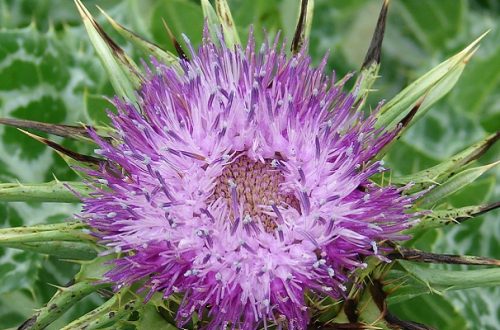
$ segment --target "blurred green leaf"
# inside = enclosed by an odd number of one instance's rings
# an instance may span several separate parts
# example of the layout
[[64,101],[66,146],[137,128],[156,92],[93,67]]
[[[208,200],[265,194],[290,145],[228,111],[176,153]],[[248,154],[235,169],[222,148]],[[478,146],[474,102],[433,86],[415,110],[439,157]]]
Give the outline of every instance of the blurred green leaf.
[[445,297],[435,294],[429,294],[416,297],[404,303],[389,305],[389,309],[392,313],[396,313],[400,317],[405,320],[411,320],[442,330],[463,330],[467,329],[467,322],[464,315],[462,315]]
[[145,329],[157,329],[174,330],[179,329],[175,326],[167,323],[155,306],[149,305],[145,305],[142,311],[140,318],[136,323],[138,330]]
[[422,49],[431,54],[437,51],[442,51],[442,46],[457,36],[463,26],[467,5],[465,0],[443,0],[439,1],[406,1],[394,3],[395,9],[399,15],[393,18],[399,21],[400,28],[397,31],[401,33],[409,33]]
[[[455,97],[453,101],[461,105],[461,108],[476,115],[482,111],[493,113],[488,107],[494,105],[500,95],[499,89],[500,85],[500,61],[497,59],[500,58],[500,46],[498,46],[496,51],[490,53],[487,57],[479,58],[475,58],[470,64],[470,68],[465,72],[463,77],[457,85],[455,92]],[[497,129],[500,125],[497,121]]]
[[149,28],[151,31],[155,40],[167,50],[173,53],[176,52],[162,23],[162,19],[164,19],[178,40],[181,44],[185,43],[181,35],[185,34],[193,45],[199,45],[202,39],[203,17],[201,6],[191,1],[183,0],[170,0],[168,1],[156,1],[153,7],[153,15],[152,15]]
[[[390,152],[384,159],[387,161],[388,167],[392,169],[394,176],[399,175],[412,173],[430,167],[438,161],[434,157],[425,150],[419,148],[415,145],[402,140],[396,142],[393,148],[397,152]],[[389,180],[390,178],[386,176],[386,180]]]

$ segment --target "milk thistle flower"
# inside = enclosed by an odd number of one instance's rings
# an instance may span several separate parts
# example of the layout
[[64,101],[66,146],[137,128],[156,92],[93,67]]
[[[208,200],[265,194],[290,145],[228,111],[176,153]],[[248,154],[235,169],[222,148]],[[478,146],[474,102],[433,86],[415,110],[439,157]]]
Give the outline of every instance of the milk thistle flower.
[[[178,57],[138,37],[109,18],[111,25],[127,39],[148,50],[152,58],[140,69],[94,20],[79,0],[75,1],[92,42],[110,76],[117,95],[112,101],[115,111],[108,111],[111,127],[81,127],[3,120],[4,124],[37,129],[64,136],[72,135],[96,145],[94,157],[77,153],[44,138],[26,133],[55,149],[83,175],[84,183],[56,183],[50,186],[53,200],[78,199],[84,204],[76,222],[57,227],[33,228],[51,239],[81,243],[94,249],[94,255],[77,243],[68,246],[80,259],[93,259],[82,267],[77,283],[59,294],[24,325],[42,328],[54,320],[53,310],[74,298],[74,292],[89,292],[112,287],[111,298],[96,310],[72,322],[67,328],[102,326],[112,321],[142,322],[151,311],[169,314],[165,319],[181,328],[223,329],[307,329],[385,327],[416,327],[421,325],[399,320],[388,312],[385,296],[405,282],[405,275],[393,281],[386,280],[395,259],[499,266],[498,260],[464,256],[438,255],[401,246],[413,231],[461,220],[498,207],[498,203],[448,210],[435,210],[430,207],[497,164],[464,169],[499,139],[498,132],[456,155],[449,161],[407,177],[385,179],[384,153],[409,125],[449,90],[476,48],[480,39],[417,81],[392,100],[373,109],[365,109],[366,97],[378,73],[388,1],[384,2],[370,49],[352,90],[345,88],[350,76],[339,79],[325,70],[328,54],[316,68],[307,54],[307,35],[311,23],[312,1],[302,1],[290,54],[279,35],[258,45],[251,32],[246,46],[241,45],[226,1],[217,0],[215,11],[207,0],[201,1],[206,19],[202,45],[195,47],[186,39],[186,53],[168,29],[178,53]],[[34,197],[44,193],[34,189]],[[141,314],[138,321],[131,311]]]
[[106,277],[119,285],[130,285],[145,278],[143,285],[151,294],[159,290],[165,299],[175,293],[184,294],[177,316],[181,327],[197,312],[211,317],[208,329],[218,329],[228,324],[243,329],[253,329],[265,322],[284,322],[289,329],[306,328],[308,321],[308,308],[305,302],[305,292],[311,291],[323,296],[342,297],[352,271],[365,267],[363,256],[378,255],[379,241],[400,239],[412,215],[404,209],[411,207],[412,199],[393,186],[380,187],[369,181],[370,177],[384,170],[380,161],[371,160],[396,134],[374,129],[374,114],[367,116],[355,111],[355,95],[342,92],[343,85],[323,73],[325,59],[317,69],[311,67],[310,58],[302,52],[288,59],[284,49],[279,50],[276,42],[256,50],[252,36],[245,50],[239,46],[229,49],[222,40],[219,47],[209,39],[207,31],[204,44],[180,64],[182,71],[156,63],[154,71],[148,73],[139,93],[137,107],[115,99],[118,114],[109,113],[117,136],[113,145],[92,134],[99,147],[98,154],[106,158],[110,167],[88,172],[99,186],[102,182],[105,187],[85,199],[82,216],[97,233],[104,244],[123,253]]

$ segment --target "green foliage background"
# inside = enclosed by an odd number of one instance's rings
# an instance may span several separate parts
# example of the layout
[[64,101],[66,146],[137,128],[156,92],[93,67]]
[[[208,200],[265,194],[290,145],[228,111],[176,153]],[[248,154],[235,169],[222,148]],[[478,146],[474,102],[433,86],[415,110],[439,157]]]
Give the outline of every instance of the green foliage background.
[[[381,99],[389,99],[410,82],[465,46],[483,32],[491,29],[454,90],[441,101],[394,146],[386,160],[396,173],[410,173],[432,165],[500,128],[500,2],[493,0],[392,0],[382,55],[381,77],[370,101],[374,105]],[[0,0],[0,117],[19,118],[66,124],[78,122],[93,123],[105,121],[104,110],[109,106],[102,96],[114,94],[87,38],[73,2],[68,0]],[[316,63],[330,49],[329,68],[341,76],[359,68],[369,43],[381,2],[373,0],[316,0],[315,16],[312,30],[310,52]],[[54,285],[65,285],[78,268],[74,265],[36,254],[14,250],[0,250],[0,328],[15,327],[29,317],[33,309],[42,306],[55,291]],[[500,289],[475,289],[420,296],[390,308],[402,318],[415,320],[443,329],[500,329]],[[196,1],[182,0],[88,0],[83,2],[98,17],[102,18],[93,4],[97,4],[118,21],[143,36],[171,49],[161,22],[164,17],[178,36],[182,31],[196,44],[200,42],[203,23],[201,9]],[[0,182],[44,182],[55,176],[60,179],[76,179],[75,175],[55,153],[12,128],[0,127]],[[422,249],[445,253],[460,253],[500,258],[500,225],[498,211],[464,224],[433,231],[414,239],[415,245]],[[250,24],[254,24],[258,40],[263,38],[263,27],[271,34],[281,29],[290,41],[297,14],[297,0],[230,0],[234,18],[243,35],[247,35]],[[0,203],[0,227],[62,221],[78,211],[78,204]],[[455,207],[500,199],[500,186],[496,183],[500,176],[498,171],[481,179],[449,201]],[[99,303],[99,297],[91,297],[78,304],[65,316],[67,320]],[[499,158],[500,149],[497,145],[481,160],[485,163]],[[89,152],[85,147],[68,140],[53,138],[66,146]],[[137,60],[143,56],[128,45],[121,43]],[[57,323],[52,328],[57,329],[62,323]],[[110,33],[109,26],[101,21]]]

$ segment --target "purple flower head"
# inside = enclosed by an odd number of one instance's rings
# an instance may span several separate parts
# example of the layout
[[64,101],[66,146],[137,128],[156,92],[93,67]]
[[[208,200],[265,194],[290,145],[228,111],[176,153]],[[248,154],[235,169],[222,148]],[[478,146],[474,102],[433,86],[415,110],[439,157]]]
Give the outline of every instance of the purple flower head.
[[177,293],[183,298],[177,313],[178,326],[183,326],[196,312],[208,329],[234,328],[249,329],[275,324],[291,329],[305,329],[309,318],[305,295],[342,297],[353,271],[365,267],[363,257],[375,255],[380,257],[377,244],[382,240],[402,238],[400,232],[409,225],[412,215],[405,211],[412,203],[411,198],[402,195],[401,190],[390,186],[380,187],[368,180],[371,176],[383,170],[381,162],[373,161],[374,156],[394,136],[374,129],[375,117],[355,111],[355,95],[342,92],[343,84],[324,74],[325,59],[314,69],[307,54],[301,53],[289,59],[279,47],[277,40],[256,50],[252,39],[244,49],[237,46],[233,50],[206,39],[197,52],[191,49],[191,61],[181,61],[182,72],[155,62],[155,69],[149,72],[140,92],[138,106],[115,99],[117,114],[109,114],[117,134],[112,144],[93,134],[101,153],[110,163],[98,171],[88,171],[94,178],[94,196],[85,200],[83,215],[106,246],[121,253],[107,277],[119,286],[140,282],[148,292],[147,298],[160,291],[165,299]]

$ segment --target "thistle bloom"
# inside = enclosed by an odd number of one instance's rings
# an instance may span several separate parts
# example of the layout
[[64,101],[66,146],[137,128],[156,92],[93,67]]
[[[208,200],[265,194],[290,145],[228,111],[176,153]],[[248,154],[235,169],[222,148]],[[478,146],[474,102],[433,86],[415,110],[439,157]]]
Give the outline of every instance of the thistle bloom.
[[196,313],[208,321],[206,329],[236,328],[247,329],[276,324],[292,329],[305,329],[309,321],[305,295],[339,298],[344,295],[351,273],[366,266],[363,258],[374,255],[383,258],[377,244],[383,240],[404,238],[399,233],[409,225],[412,214],[405,211],[412,203],[412,198],[401,194],[402,190],[391,186],[379,187],[368,179],[383,169],[381,162],[372,159],[395,135],[374,129],[375,116],[356,111],[356,96],[342,91],[344,80],[339,82],[324,73],[326,58],[315,69],[304,51],[289,59],[276,41],[256,49],[252,38],[244,49],[237,45],[232,49],[206,38],[198,51],[190,49],[192,59],[180,61],[181,71],[154,61],[154,69],[149,71],[138,96],[138,106],[115,98],[116,114],[108,113],[117,133],[112,144],[92,133],[100,148],[97,152],[109,161],[98,171],[89,171],[95,191],[92,198],[85,198],[83,216],[104,244],[121,255],[106,276],[119,287],[138,282],[148,291],[147,300],[157,291],[166,298],[179,293],[182,299],[177,315],[178,326],[182,326]]

